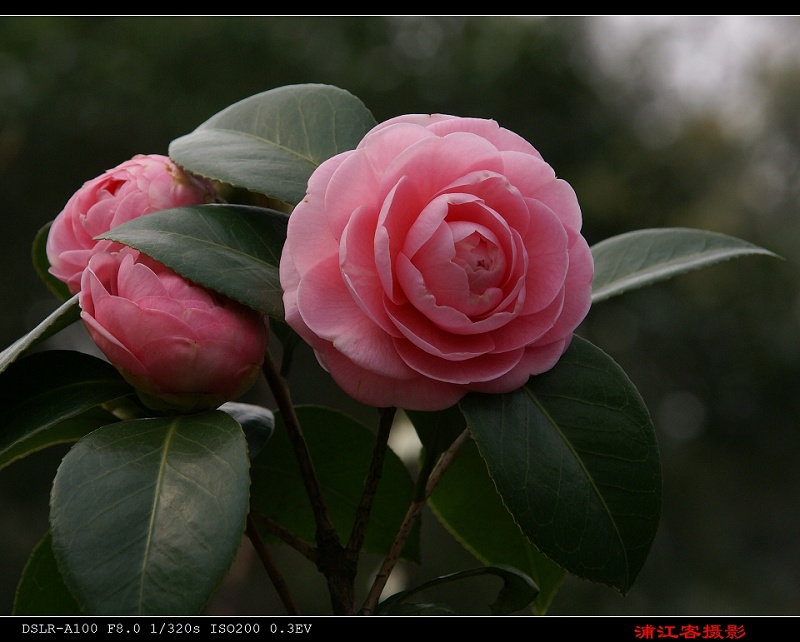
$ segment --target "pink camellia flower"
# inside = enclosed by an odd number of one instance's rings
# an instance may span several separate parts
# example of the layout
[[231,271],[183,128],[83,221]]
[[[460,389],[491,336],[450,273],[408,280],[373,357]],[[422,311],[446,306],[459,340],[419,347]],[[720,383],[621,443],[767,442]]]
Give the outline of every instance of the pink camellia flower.
[[245,393],[255,381],[265,356],[267,345],[267,326],[263,314],[191,283],[159,263],[129,248],[125,248],[118,252],[94,254],[83,274],[79,299],[82,318],[92,338],[108,359],[137,390],[142,401],[152,409],[187,413],[214,408]]
[[582,218],[576,195],[526,140],[490,120],[437,115],[406,115],[384,122],[369,132],[355,150],[344,152],[321,164],[310,178],[306,197],[291,214],[280,266],[287,322],[314,348],[320,362],[347,393],[366,404],[424,410],[444,409],[470,391],[501,393],[516,390],[532,376],[552,368],[569,345],[573,332],[589,310],[594,261],[581,231]]
[[54,220],[48,236],[46,250],[51,272],[58,279],[66,283],[71,293],[76,294],[80,287],[81,275],[93,254],[100,252],[108,252],[120,249],[122,245],[108,241],[95,241],[94,238],[121,224],[143,215],[168,208],[213,202],[216,196],[214,188],[210,184],[185,173],[166,156],[156,155],[139,155],[87,182],[71,197],[62,211]]

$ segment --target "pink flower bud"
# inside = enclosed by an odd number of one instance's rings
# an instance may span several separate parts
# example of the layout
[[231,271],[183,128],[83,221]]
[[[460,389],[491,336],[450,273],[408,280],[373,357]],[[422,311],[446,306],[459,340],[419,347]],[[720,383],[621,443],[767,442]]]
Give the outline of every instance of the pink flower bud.
[[152,409],[189,413],[214,408],[241,395],[249,389],[258,375],[267,347],[267,326],[264,316],[252,309],[193,284],[155,261],[127,247],[118,252],[97,254],[92,257],[82,277],[79,300],[82,317],[92,338],[108,359],[137,390],[142,401]]
[[143,215],[164,209],[212,202],[215,198],[215,191],[211,184],[200,180],[184,172],[167,157],[159,155],[138,155],[85,184],[70,199],[63,210],[54,220],[49,233],[46,249],[51,274],[66,283],[73,295],[80,289],[81,275],[94,253],[120,250],[122,245],[108,241],[97,241],[93,238],[121,224]]

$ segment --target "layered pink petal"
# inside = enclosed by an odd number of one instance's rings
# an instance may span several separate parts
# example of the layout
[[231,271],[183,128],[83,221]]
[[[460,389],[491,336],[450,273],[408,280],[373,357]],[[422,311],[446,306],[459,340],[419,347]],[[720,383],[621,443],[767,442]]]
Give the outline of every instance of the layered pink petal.
[[309,331],[324,341],[332,343],[335,348],[363,367],[384,375],[399,377],[407,374],[407,367],[397,356],[392,347],[392,338],[378,326],[363,312],[350,295],[342,280],[338,270],[338,263],[335,258],[322,263],[311,271],[306,279],[302,281],[298,290],[297,307],[304,324]]
[[81,315],[91,336],[104,354],[139,391],[142,400],[160,410],[196,411],[216,406],[244,392],[253,382],[264,359],[267,340],[267,327],[262,315],[251,309],[202,289],[151,260],[140,264],[138,252],[126,249],[120,252],[93,256],[83,274],[79,300],[82,310]]
[[72,293],[78,293],[81,274],[94,254],[119,250],[123,246],[94,239],[121,224],[143,215],[168,208],[212,202],[217,197],[211,184],[186,174],[167,157],[159,155],[138,155],[86,183],[73,195],[53,222],[47,239],[46,250],[51,272],[55,277],[65,282]]
[[332,159],[310,178],[308,197],[294,211],[280,265],[287,321],[314,348],[321,363],[345,391],[363,403],[427,410],[446,408],[470,390],[495,393],[511,391],[554,365],[568,346],[574,330],[589,310],[593,269],[590,250],[580,234],[581,214],[572,188],[561,180],[526,140],[488,120],[417,114],[394,118],[374,128],[353,151]]

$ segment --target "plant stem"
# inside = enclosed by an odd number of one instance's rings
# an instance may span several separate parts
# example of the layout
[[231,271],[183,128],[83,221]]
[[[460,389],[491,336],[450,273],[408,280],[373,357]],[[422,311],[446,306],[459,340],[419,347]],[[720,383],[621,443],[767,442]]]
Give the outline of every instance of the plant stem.
[[318,554],[317,548],[294,534],[273,519],[258,512],[254,512],[251,507],[251,515],[262,523],[262,527],[269,533],[277,537],[290,546],[316,565]]
[[380,596],[413,528],[429,497],[439,480],[455,458],[463,445],[471,438],[468,430],[464,430],[441,456],[428,477],[425,486],[425,492],[420,496],[415,497],[408,509],[402,524],[364,602],[360,614],[369,615],[373,613],[378,603]]
[[356,512],[353,526],[346,550],[352,555],[357,556],[363,545],[368,521],[378,484],[380,480],[388,444],[388,439],[396,412],[396,407],[381,408],[380,421],[371,463],[364,484],[364,490]]
[[321,489],[306,442],[285,381],[276,368],[268,353],[263,368],[268,383],[281,413],[287,434],[298,462],[315,519],[316,525],[315,537],[318,549],[317,568],[326,578],[330,594],[334,614],[352,615],[355,610],[355,583],[357,559],[353,559],[342,546],[322,494]]
[[275,564],[252,519],[251,515],[248,515],[247,521],[246,532],[270,578],[281,600],[288,615],[299,615],[300,611],[296,604],[282,575]]

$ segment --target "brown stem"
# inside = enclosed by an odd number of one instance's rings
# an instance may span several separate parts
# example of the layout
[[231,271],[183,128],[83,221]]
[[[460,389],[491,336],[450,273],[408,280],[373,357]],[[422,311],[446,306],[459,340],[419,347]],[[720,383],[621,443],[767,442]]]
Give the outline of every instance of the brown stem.
[[427,500],[444,473],[455,458],[461,448],[470,438],[469,430],[464,430],[441,456],[428,477],[426,482],[424,495],[415,498],[410,505],[401,526],[383,563],[371,587],[360,613],[365,616],[373,613],[376,607],[390,575],[396,564],[411,532]]
[[299,465],[315,518],[318,530],[335,532],[327,506],[324,501],[319,483],[308,448],[285,381],[280,375],[268,354],[265,360],[263,369],[267,380],[282,416],[287,433]]
[[293,533],[271,518],[258,512],[253,513],[251,509],[251,515],[260,521],[264,530],[280,539],[316,565],[318,554],[316,547],[310,544]]
[[275,564],[250,515],[248,515],[247,521],[246,532],[253,546],[268,574],[279,596],[288,615],[299,615],[300,611],[296,604],[282,575]]
[[267,353],[263,368],[268,383],[281,413],[288,436],[298,462],[316,522],[316,533],[315,537],[318,549],[317,568],[326,578],[330,594],[334,614],[353,615],[355,608],[355,593],[356,561],[343,549],[322,494],[321,489],[300,424],[291,401],[286,383]]
[[380,480],[388,444],[388,439],[396,412],[395,406],[381,409],[380,421],[371,463],[364,482],[364,490],[356,514],[349,541],[346,548],[349,554],[357,556],[363,545],[368,521],[378,484]]

